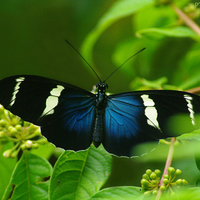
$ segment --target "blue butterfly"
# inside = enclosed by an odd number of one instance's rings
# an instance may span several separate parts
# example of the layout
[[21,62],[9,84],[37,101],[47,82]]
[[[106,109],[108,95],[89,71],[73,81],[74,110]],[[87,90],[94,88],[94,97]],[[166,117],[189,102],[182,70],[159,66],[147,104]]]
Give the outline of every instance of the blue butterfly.
[[92,142],[97,147],[102,143],[106,150],[111,153],[120,156],[131,156],[132,147],[140,143],[158,140],[162,138],[173,137],[178,135],[167,125],[172,116],[181,114],[185,114],[186,118],[192,129],[195,129],[196,123],[196,116],[200,111],[200,97],[196,95],[179,91],[157,90],[138,91],[109,95],[105,94],[108,86],[105,82],[99,82],[96,86],[98,93],[94,94],[78,87],[62,82],[42,77],[29,75],[20,75],[6,78],[0,81],[0,103],[14,114],[18,115],[24,120],[31,122],[41,127],[41,133],[57,146],[69,150],[80,150],[88,148]]

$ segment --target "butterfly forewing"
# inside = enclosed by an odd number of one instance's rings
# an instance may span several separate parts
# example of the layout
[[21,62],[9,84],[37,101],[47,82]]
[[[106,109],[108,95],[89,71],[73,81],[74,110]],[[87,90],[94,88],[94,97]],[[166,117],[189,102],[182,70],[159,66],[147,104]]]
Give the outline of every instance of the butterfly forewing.
[[[106,150],[111,153],[120,156],[131,156],[132,147],[136,145],[147,141],[158,140],[162,138],[173,137],[198,128],[197,117],[200,112],[200,97],[189,93],[177,91],[156,90],[130,92],[107,96],[102,89],[101,94],[95,95],[87,91],[69,84],[42,77],[26,75],[27,76],[15,76],[6,78],[0,81],[0,102],[4,107],[25,120],[41,126],[42,134],[57,146],[65,149],[78,150],[85,149],[89,147],[91,143],[94,130],[99,130],[96,134],[102,138],[102,142]],[[185,114],[184,122],[175,117],[180,115]],[[176,127],[184,127],[181,131]],[[184,128],[186,123],[189,130]],[[96,108],[96,102],[100,104]],[[95,121],[98,122],[95,128]]]
[[[169,137],[174,137],[185,132],[180,133],[174,132],[170,127],[169,121],[173,116],[181,114],[186,114],[186,120],[192,131],[196,128],[195,119],[197,114],[200,113],[200,97],[195,95],[183,92],[173,91],[158,90],[154,91],[143,91],[123,93],[115,95],[108,96],[107,101],[107,106],[105,110],[104,133],[104,138],[103,143],[108,152],[122,156],[123,155],[130,156],[132,147],[137,144],[142,142],[156,140]],[[183,125],[177,122],[177,126],[181,126]]]
[[41,126],[42,134],[48,138],[48,140],[53,142],[56,146],[68,149],[78,150],[88,148],[92,141],[92,134],[94,126],[95,114],[95,108],[94,104],[95,100],[95,95],[80,88],[61,82],[46,78],[35,76],[29,76],[17,76],[9,77],[0,81],[0,103],[14,114],[18,115],[24,120],[31,122],[37,125]]

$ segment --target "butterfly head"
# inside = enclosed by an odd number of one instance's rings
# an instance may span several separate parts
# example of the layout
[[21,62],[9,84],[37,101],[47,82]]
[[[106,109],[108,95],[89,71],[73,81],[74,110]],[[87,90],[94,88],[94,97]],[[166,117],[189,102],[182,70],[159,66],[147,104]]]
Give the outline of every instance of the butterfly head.
[[108,88],[108,85],[104,82],[99,82],[96,86],[98,92],[105,93],[107,88]]

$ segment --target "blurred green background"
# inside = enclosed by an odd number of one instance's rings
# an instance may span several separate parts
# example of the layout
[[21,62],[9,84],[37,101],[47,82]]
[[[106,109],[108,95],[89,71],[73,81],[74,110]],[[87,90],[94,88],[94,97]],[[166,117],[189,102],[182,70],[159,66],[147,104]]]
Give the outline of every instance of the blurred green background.
[[[27,74],[38,75],[55,79],[79,86],[87,90],[92,90],[92,86],[97,84],[98,80],[92,71],[83,61],[79,56],[65,41],[67,39],[73,46],[79,50],[84,57],[94,68],[101,78],[103,80],[127,59],[145,46],[146,50],[133,58],[111,77],[107,81],[110,93],[128,91],[142,88],[147,89],[153,84],[143,85],[141,77],[151,81],[165,77],[164,82],[171,85],[176,88],[186,90],[200,85],[200,38],[194,31],[187,27],[174,11],[170,5],[159,5],[153,0],[123,0],[119,1],[109,0],[97,0],[93,1],[89,0],[19,0],[15,1],[7,0],[0,0],[0,79],[8,76],[20,74]],[[119,158],[114,157],[113,164],[113,172],[106,186],[113,185],[140,185],[140,178],[147,168],[163,168],[167,153],[167,149],[160,149],[152,152],[148,155],[138,158],[133,159]],[[186,174],[191,184],[195,184],[198,180],[200,175],[198,170],[192,153],[174,161],[174,165],[176,165],[187,172],[189,167],[193,174]],[[180,0],[174,1],[176,6],[183,10],[189,8],[192,10],[192,6],[195,11],[200,8],[194,6],[196,1]],[[161,152],[165,159],[160,159],[156,154]],[[155,83],[155,88],[160,87],[159,81]],[[195,18],[196,23],[200,23],[200,18]],[[185,155],[182,149],[180,154]]]

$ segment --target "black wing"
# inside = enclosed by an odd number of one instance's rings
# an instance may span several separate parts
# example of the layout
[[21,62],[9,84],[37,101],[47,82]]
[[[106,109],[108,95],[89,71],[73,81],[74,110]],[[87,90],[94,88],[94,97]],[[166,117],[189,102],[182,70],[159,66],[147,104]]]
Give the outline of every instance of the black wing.
[[95,114],[95,95],[82,89],[69,84],[37,76],[26,75],[24,76],[14,76],[6,78],[0,81],[0,103],[14,114],[18,115],[24,120],[35,124],[41,126],[41,131],[43,135],[47,137],[49,141],[53,142],[56,146],[68,149],[79,150],[88,148],[92,141],[92,134],[94,126]]
[[200,97],[189,93],[177,91],[173,91],[159,90],[153,91],[140,91],[124,93],[113,95],[108,96],[107,101],[107,106],[105,110],[104,133],[104,139],[103,144],[106,150],[111,153],[121,156],[130,156],[132,147],[137,144],[142,143],[147,141],[151,141],[169,137],[174,137],[182,133],[173,132],[174,128],[169,128],[169,121],[171,117],[180,114],[186,114],[186,120],[190,125],[190,130],[194,130],[196,125],[195,118],[197,113],[200,113]]

